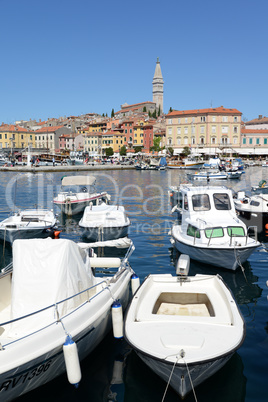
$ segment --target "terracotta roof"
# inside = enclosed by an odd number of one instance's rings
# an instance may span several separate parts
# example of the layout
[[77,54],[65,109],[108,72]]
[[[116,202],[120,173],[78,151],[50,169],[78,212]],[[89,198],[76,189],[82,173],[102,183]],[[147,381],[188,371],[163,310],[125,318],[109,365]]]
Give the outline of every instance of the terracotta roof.
[[188,110],[178,111],[173,111],[167,114],[166,117],[167,118],[174,116],[200,115],[209,114],[222,114],[226,115],[227,114],[238,114],[242,115],[242,113],[236,109],[232,108],[231,109],[222,107],[213,108],[201,109]]
[[0,131],[4,131],[17,132],[27,132],[29,131],[25,128],[17,125],[11,125],[5,124],[0,126]]
[[42,128],[35,131],[37,133],[41,133],[54,132],[59,129],[65,127],[61,125],[62,126],[56,126],[42,127]]
[[261,124],[268,123],[268,117],[262,116],[264,117],[260,117],[244,123],[247,125],[250,124]]
[[268,129],[247,129],[243,128],[242,130],[241,128],[241,134],[248,134],[252,133],[261,134],[265,133],[266,134],[268,133]]

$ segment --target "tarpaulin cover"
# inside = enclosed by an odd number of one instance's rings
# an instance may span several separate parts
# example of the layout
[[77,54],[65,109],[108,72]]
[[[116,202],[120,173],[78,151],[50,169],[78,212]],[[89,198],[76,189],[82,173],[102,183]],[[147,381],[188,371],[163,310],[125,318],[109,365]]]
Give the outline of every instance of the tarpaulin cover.
[[[14,319],[28,314],[63,300],[88,288],[94,284],[94,279],[90,265],[88,251],[81,248],[71,240],[65,239],[49,239],[15,240],[13,244],[13,269],[12,286],[11,317]],[[42,313],[40,317],[38,313],[25,320],[21,320],[13,324],[11,329],[14,335],[26,331],[28,333],[30,328],[42,327],[45,324],[55,320],[55,309],[49,309]],[[60,316],[69,312],[86,300],[87,296],[86,292],[78,296],[58,305],[58,309]]]

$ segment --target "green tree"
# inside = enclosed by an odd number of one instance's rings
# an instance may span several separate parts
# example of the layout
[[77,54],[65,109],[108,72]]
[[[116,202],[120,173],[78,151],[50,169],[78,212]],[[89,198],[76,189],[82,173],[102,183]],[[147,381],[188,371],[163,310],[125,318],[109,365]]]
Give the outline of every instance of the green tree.
[[155,109],[152,115],[152,117],[156,119],[157,117],[156,111]]
[[111,114],[111,118],[115,117],[114,116],[114,109],[112,109]]
[[171,147],[166,148],[168,149],[168,151],[171,155],[172,157],[174,153],[174,149]]
[[181,154],[186,157],[191,153],[190,148],[187,146],[186,145],[183,149],[182,153]]
[[146,107],[145,105],[143,108],[143,112],[147,112]]
[[169,112],[169,113],[173,111],[172,107],[170,107]]
[[161,148],[160,147],[161,137],[154,137],[153,141],[153,145],[154,146],[150,147],[150,151],[152,151],[159,152]]
[[159,117],[161,113],[160,105],[159,104],[158,115]]
[[112,147],[109,147],[105,149],[105,153],[107,157],[110,156],[111,156],[115,153],[114,152]]
[[120,150],[120,155],[122,156],[126,156],[126,152],[127,154],[126,150],[127,151],[125,146],[123,145]]
[[137,147],[132,147],[134,148],[134,152],[137,153],[142,151],[142,147],[140,146],[135,146]]

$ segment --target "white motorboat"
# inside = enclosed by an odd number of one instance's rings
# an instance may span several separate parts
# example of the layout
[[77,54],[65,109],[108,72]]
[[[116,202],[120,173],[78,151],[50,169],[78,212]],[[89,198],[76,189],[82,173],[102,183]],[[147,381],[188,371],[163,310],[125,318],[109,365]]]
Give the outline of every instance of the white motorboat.
[[198,275],[181,278],[174,277],[169,274],[149,275],[135,293],[127,312],[124,324],[124,335],[126,340],[136,352],[141,359],[160,377],[165,381],[183,398],[190,392],[224,366],[238,348],[242,345],[245,335],[245,326],[243,318],[231,293],[219,275]]
[[[112,320],[113,312],[117,307],[117,312],[122,312],[129,302],[130,293],[129,286],[133,272],[128,262],[128,257],[134,248],[133,244],[129,253],[122,261],[118,258],[91,258],[85,244],[79,245],[68,239],[35,239],[31,240],[16,240],[13,244],[13,270],[0,274],[0,350],[1,355],[0,368],[0,401],[10,401],[54,379],[66,371],[70,384],[77,384],[81,377],[80,362],[94,349],[113,327],[115,337],[122,337],[123,323],[121,318],[121,330],[117,325],[116,320]],[[101,275],[93,274],[92,268],[101,268]],[[109,268],[109,273],[105,274],[105,268]]]
[[247,196],[244,191],[239,191],[234,199],[234,205],[239,217],[248,225],[255,225],[258,227],[258,231],[262,231],[265,227],[268,222],[268,194],[266,193],[252,194],[251,196]]
[[16,239],[46,238],[54,235],[54,233],[57,229],[57,219],[55,215],[52,210],[42,209],[28,209],[13,213],[7,218],[0,222],[0,239],[6,242],[12,243]]
[[228,177],[227,173],[223,171],[221,171],[217,169],[212,169],[210,170],[204,169],[191,174],[187,174],[188,179],[193,180],[199,180],[204,181],[205,179],[208,183],[211,180],[226,180]]
[[243,173],[243,171],[239,170],[228,170],[227,172],[226,170],[227,176],[227,178],[230,179],[240,179]]
[[108,203],[110,199],[110,195],[105,192],[97,193],[94,187],[96,180],[95,176],[86,176],[79,175],[75,176],[66,176],[62,178],[61,190],[57,196],[53,200],[54,204],[58,206],[61,212],[68,215],[72,215],[83,212],[84,208],[92,202],[94,204],[102,203],[103,202]]
[[192,156],[191,157],[183,159],[184,160],[170,160],[167,165],[168,168],[171,169],[199,169],[203,167],[204,163],[203,161],[196,157]]
[[177,209],[181,215],[181,223],[173,225],[171,232],[172,241],[179,252],[187,254],[192,258],[198,261],[216,266],[234,270],[246,261],[250,255],[260,244],[257,240],[257,227],[254,228],[254,238],[252,238],[252,231],[248,231],[246,225],[237,217],[231,190],[223,186],[190,186],[186,184],[179,187],[179,193],[177,197],[180,203],[172,209]]
[[123,206],[101,204],[101,205],[92,206],[92,205],[85,208],[83,216],[79,222],[79,226],[84,229],[82,237],[87,239],[91,241],[103,241],[112,240],[125,237],[128,233],[128,229],[130,225],[130,221],[127,215]]

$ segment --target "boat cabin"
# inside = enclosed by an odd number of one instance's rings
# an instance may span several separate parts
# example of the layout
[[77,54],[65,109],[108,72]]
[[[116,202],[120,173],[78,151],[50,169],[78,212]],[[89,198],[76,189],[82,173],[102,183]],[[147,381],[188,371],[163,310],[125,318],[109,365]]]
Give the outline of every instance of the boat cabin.
[[231,244],[233,237],[237,241],[238,238],[244,238],[246,242],[247,232],[246,225],[237,217],[233,200],[232,191],[224,186],[195,186],[181,185],[178,196],[178,209],[181,213],[181,222],[182,232],[190,239],[191,238],[195,241],[209,242],[212,240],[220,243],[229,239]]

